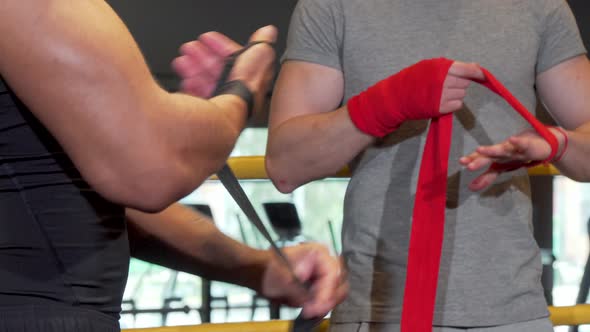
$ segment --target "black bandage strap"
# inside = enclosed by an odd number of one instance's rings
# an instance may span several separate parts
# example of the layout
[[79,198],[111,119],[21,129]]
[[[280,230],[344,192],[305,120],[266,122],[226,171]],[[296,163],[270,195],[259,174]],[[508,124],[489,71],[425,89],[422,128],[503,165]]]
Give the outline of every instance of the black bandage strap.
[[227,81],[230,73],[234,66],[235,62],[239,56],[250,48],[258,44],[264,43],[274,47],[274,44],[266,41],[255,41],[249,43],[241,49],[233,53],[226,58],[225,64],[212,96],[216,96],[224,94],[230,94],[238,96],[246,102],[248,118],[252,116],[254,104],[254,99],[253,94],[243,81],[237,80]]
[[250,118],[253,112],[254,101],[253,94],[243,81],[239,80],[233,80],[224,83],[217,87],[215,92],[215,96],[227,94],[235,95],[241,98],[246,102],[247,106],[247,117]]
[[[252,93],[241,80],[234,80],[226,82],[229,75],[235,63],[237,57],[253,46],[262,43],[268,44],[272,47],[274,47],[273,43],[262,41],[257,41],[250,43],[240,50],[230,55],[227,59],[221,75],[213,95],[214,96],[222,94],[234,94],[243,98],[248,103],[248,117],[252,116],[253,100]],[[229,167],[226,164],[217,175],[232,196],[244,211],[249,211],[243,209],[242,204],[246,203],[251,204],[247,199],[240,199],[241,194],[236,195],[234,191],[242,191],[237,180]],[[324,317],[318,317],[307,319],[300,313],[294,321],[290,325],[289,332],[310,332],[317,331]],[[301,285],[306,291],[310,291],[310,286],[307,282]],[[280,257],[289,264],[279,249],[275,249]],[[250,215],[255,215],[255,212],[252,214],[245,213],[251,221],[256,220],[256,217],[251,219]],[[267,233],[263,224],[261,233]],[[239,190],[231,189],[236,186]],[[274,245],[271,238],[269,241]]]

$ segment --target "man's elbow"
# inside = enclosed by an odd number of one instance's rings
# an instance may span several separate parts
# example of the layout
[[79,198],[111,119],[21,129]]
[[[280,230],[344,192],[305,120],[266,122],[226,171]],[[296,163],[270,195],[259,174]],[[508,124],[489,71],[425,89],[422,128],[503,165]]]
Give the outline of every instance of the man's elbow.
[[93,186],[98,193],[106,199],[114,203],[148,213],[155,213],[161,211],[182,197],[179,195],[175,195],[167,181],[158,181],[154,179],[128,179],[123,180],[117,179]]
[[272,182],[279,192],[286,194],[293,192],[300,184],[296,183],[289,173],[290,173],[286,168],[281,166],[274,158],[267,156],[265,159],[265,164],[267,173],[269,178]]
[[193,191],[203,182],[207,179],[208,175],[203,169],[202,172],[188,172],[185,167],[173,167],[174,163],[169,163],[167,167],[163,167],[155,169],[148,169],[144,168],[140,171],[133,172],[133,174],[119,170],[112,170],[109,175],[98,175],[93,177],[94,181],[88,181],[91,185],[98,193],[111,202],[149,213],[154,213],[159,212],[181,199]]

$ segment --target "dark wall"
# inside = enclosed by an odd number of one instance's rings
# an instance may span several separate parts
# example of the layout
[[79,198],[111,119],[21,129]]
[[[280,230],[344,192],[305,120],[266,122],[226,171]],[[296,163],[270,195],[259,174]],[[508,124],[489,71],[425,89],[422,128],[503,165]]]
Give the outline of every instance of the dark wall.
[[590,51],[590,0],[568,0],[569,3],[576,17],[585,44],[588,51]]
[[177,54],[178,46],[187,41],[195,39],[198,35],[204,32],[214,30],[221,32],[242,43],[246,43],[250,34],[259,27],[272,24],[279,28],[279,40],[277,44],[277,50],[280,55],[284,47],[288,23],[296,0],[215,0],[211,1],[187,0],[109,0],[107,1],[122,18],[140,46],[154,74],[166,88],[173,90],[177,87],[177,80],[170,68],[170,62]]

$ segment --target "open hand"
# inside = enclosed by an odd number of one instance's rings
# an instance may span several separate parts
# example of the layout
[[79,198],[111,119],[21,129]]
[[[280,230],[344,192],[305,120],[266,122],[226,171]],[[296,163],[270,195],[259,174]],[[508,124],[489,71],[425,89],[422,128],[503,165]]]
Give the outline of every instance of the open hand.
[[[480,146],[475,151],[459,160],[460,164],[471,171],[477,171],[489,166],[494,162],[500,163],[515,162],[526,162],[547,159],[551,153],[551,146],[538,134],[534,130],[530,129],[511,137],[500,143],[488,146]],[[486,188],[491,185],[501,172],[497,170],[488,169],[469,184],[469,190],[478,191]],[[557,137],[559,144],[558,156],[564,148],[565,137],[561,132],[551,127],[550,131]]]

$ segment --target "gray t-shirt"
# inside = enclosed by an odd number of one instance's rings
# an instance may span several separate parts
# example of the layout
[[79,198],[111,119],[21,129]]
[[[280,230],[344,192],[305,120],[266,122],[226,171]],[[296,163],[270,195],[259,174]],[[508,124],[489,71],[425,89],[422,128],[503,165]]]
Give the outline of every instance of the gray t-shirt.
[[[335,68],[344,72],[344,101],[378,81],[422,59],[440,57],[479,63],[488,69],[530,110],[536,110],[535,80],[536,75],[567,59],[585,52],[574,18],[564,0],[300,0],[292,18],[284,60],[301,60]],[[543,317],[548,314],[540,281],[541,267],[540,253],[532,234],[530,189],[526,169],[501,175],[491,188],[479,193],[470,192],[466,185],[477,176],[460,168],[457,158],[472,151],[478,146],[498,142],[528,127],[527,123],[500,98],[482,86],[474,84],[469,88],[464,109],[455,113],[450,161],[445,233],[434,320],[435,325],[456,326],[484,326],[505,324]],[[412,209],[418,171],[428,121],[412,121],[405,124],[378,144],[369,148],[354,161],[353,172],[345,199],[343,230],[343,254],[348,267],[351,286],[350,297],[332,314],[335,322],[373,321],[378,322],[398,322],[401,312]]]

